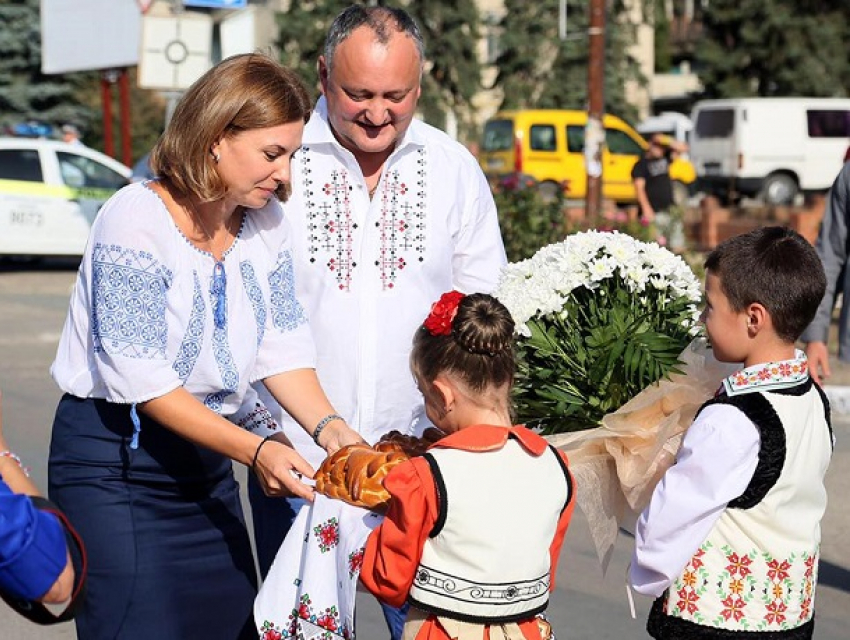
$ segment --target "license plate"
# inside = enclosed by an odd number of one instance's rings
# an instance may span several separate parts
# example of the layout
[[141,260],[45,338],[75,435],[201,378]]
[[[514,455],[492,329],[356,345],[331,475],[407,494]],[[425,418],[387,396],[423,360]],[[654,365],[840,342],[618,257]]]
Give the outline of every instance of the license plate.
[[712,176],[720,174],[720,163],[706,163],[704,166],[704,174]]
[[501,159],[487,159],[487,165],[488,169],[501,169],[504,165],[504,161]]
[[12,210],[9,215],[9,222],[11,226],[40,227],[43,223],[43,215],[41,212],[33,211],[16,211]]

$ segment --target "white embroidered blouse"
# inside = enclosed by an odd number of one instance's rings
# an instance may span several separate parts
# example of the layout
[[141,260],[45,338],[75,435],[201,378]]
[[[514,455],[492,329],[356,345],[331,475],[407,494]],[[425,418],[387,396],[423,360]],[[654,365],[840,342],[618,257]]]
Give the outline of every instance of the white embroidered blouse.
[[104,205],[94,223],[72,296],[70,306],[51,373],[62,391],[83,398],[99,398],[118,403],[134,404],[158,397],[181,386],[214,411],[235,420],[254,409],[256,394],[250,384],[276,373],[315,366],[315,352],[305,312],[295,296],[288,226],[284,222],[279,202],[273,200],[260,209],[246,211],[240,232],[218,268],[212,255],[193,246],[175,224],[161,199],[144,182],[123,188]]
[[[644,595],[659,597],[680,573],[712,529],[729,502],[742,494],[751,481],[758,463],[760,436],[757,428],[738,408],[720,404],[706,407],[686,432],[674,465],[667,470],[654,491],[650,503],[639,517],[636,528],[635,545],[629,572],[629,581],[636,591]],[[769,390],[798,384],[808,378],[808,364],[804,353],[797,350],[795,358],[788,361],[755,365],[742,370],[724,380],[723,387],[729,395]]]
[[[444,133],[415,119],[387,161],[372,200],[355,157],[337,142],[328,123],[326,101],[321,97],[304,132],[302,147],[293,158],[293,193],[283,210],[292,227],[297,296],[305,304],[316,344],[318,377],[334,408],[370,443],[394,428],[406,433],[426,425],[422,399],[408,367],[413,336],[440,295],[455,288],[465,293],[493,291],[506,261],[495,205],[489,186],[473,155]],[[298,451],[314,466],[327,454],[259,389]]]

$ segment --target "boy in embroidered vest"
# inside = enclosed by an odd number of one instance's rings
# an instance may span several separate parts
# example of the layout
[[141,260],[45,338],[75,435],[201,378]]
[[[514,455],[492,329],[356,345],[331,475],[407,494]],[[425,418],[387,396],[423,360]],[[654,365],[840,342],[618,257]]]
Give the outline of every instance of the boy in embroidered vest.
[[731,638],[812,638],[814,623],[814,605],[821,523],[827,500],[823,479],[832,454],[833,442],[826,396],[810,378],[806,357],[794,344],[814,316],[825,289],[825,275],[813,247],[795,231],[770,226],[728,240],[718,246],[706,259],[706,305],[702,319],[716,357],[723,362],[742,362],[744,369],[724,380],[716,396],[701,408],[684,438],[674,465],[665,473],[636,525],[636,545],[630,570],[630,582],[640,594],[656,596],[646,629],[658,639]]
[[547,606],[562,542],[574,507],[574,487],[565,454],[550,447],[543,438],[521,426],[512,426],[509,396],[514,377],[513,322],[507,309],[491,295],[445,293],[415,335],[410,366],[424,397],[428,418],[448,435],[433,445],[425,455],[396,466],[384,481],[392,497],[386,518],[368,539],[360,579],[374,595],[396,607],[408,601],[412,604],[405,626],[403,640],[539,640],[549,638],[548,623],[537,617]]

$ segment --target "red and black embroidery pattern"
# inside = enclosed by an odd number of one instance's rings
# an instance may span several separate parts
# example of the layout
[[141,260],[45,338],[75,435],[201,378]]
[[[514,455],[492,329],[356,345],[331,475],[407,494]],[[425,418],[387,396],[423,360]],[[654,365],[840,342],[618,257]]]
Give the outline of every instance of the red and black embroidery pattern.
[[400,175],[399,170],[391,170],[385,177],[379,191],[381,209],[379,218],[375,225],[380,235],[380,254],[375,263],[379,270],[382,288],[387,289],[394,289],[400,271],[407,267],[410,259],[414,259],[420,262],[424,261],[426,222],[426,187],[425,154],[424,149],[418,149],[416,180],[415,184],[408,183]]
[[[397,169],[386,170],[372,206],[379,205],[377,216],[370,215],[369,229],[378,234],[378,242],[366,245],[376,247],[378,254],[373,259],[383,289],[392,289],[397,285],[399,274],[413,262],[423,262],[426,244],[426,154],[424,149],[417,149],[415,163],[415,171],[402,173]],[[367,232],[358,225],[352,208],[353,184],[351,176],[343,167],[332,170],[326,179],[314,183],[311,150],[305,147],[300,154],[303,165],[304,203],[307,213],[308,250],[311,263],[323,265],[334,275],[338,288],[343,291],[350,291],[357,264],[354,245],[356,234]]]

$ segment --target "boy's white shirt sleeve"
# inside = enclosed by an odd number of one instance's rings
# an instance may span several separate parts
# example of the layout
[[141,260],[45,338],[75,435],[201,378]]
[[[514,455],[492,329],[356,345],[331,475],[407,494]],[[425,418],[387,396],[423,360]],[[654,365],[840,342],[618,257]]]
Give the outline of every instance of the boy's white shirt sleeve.
[[629,581],[637,593],[658,598],[682,571],[707,536],[729,502],[743,493],[753,477],[758,461],[760,435],[754,424],[738,409],[730,405],[716,404],[705,408],[686,432],[674,465],[667,470],[653,492],[650,502],[637,521],[634,551],[629,572]]

